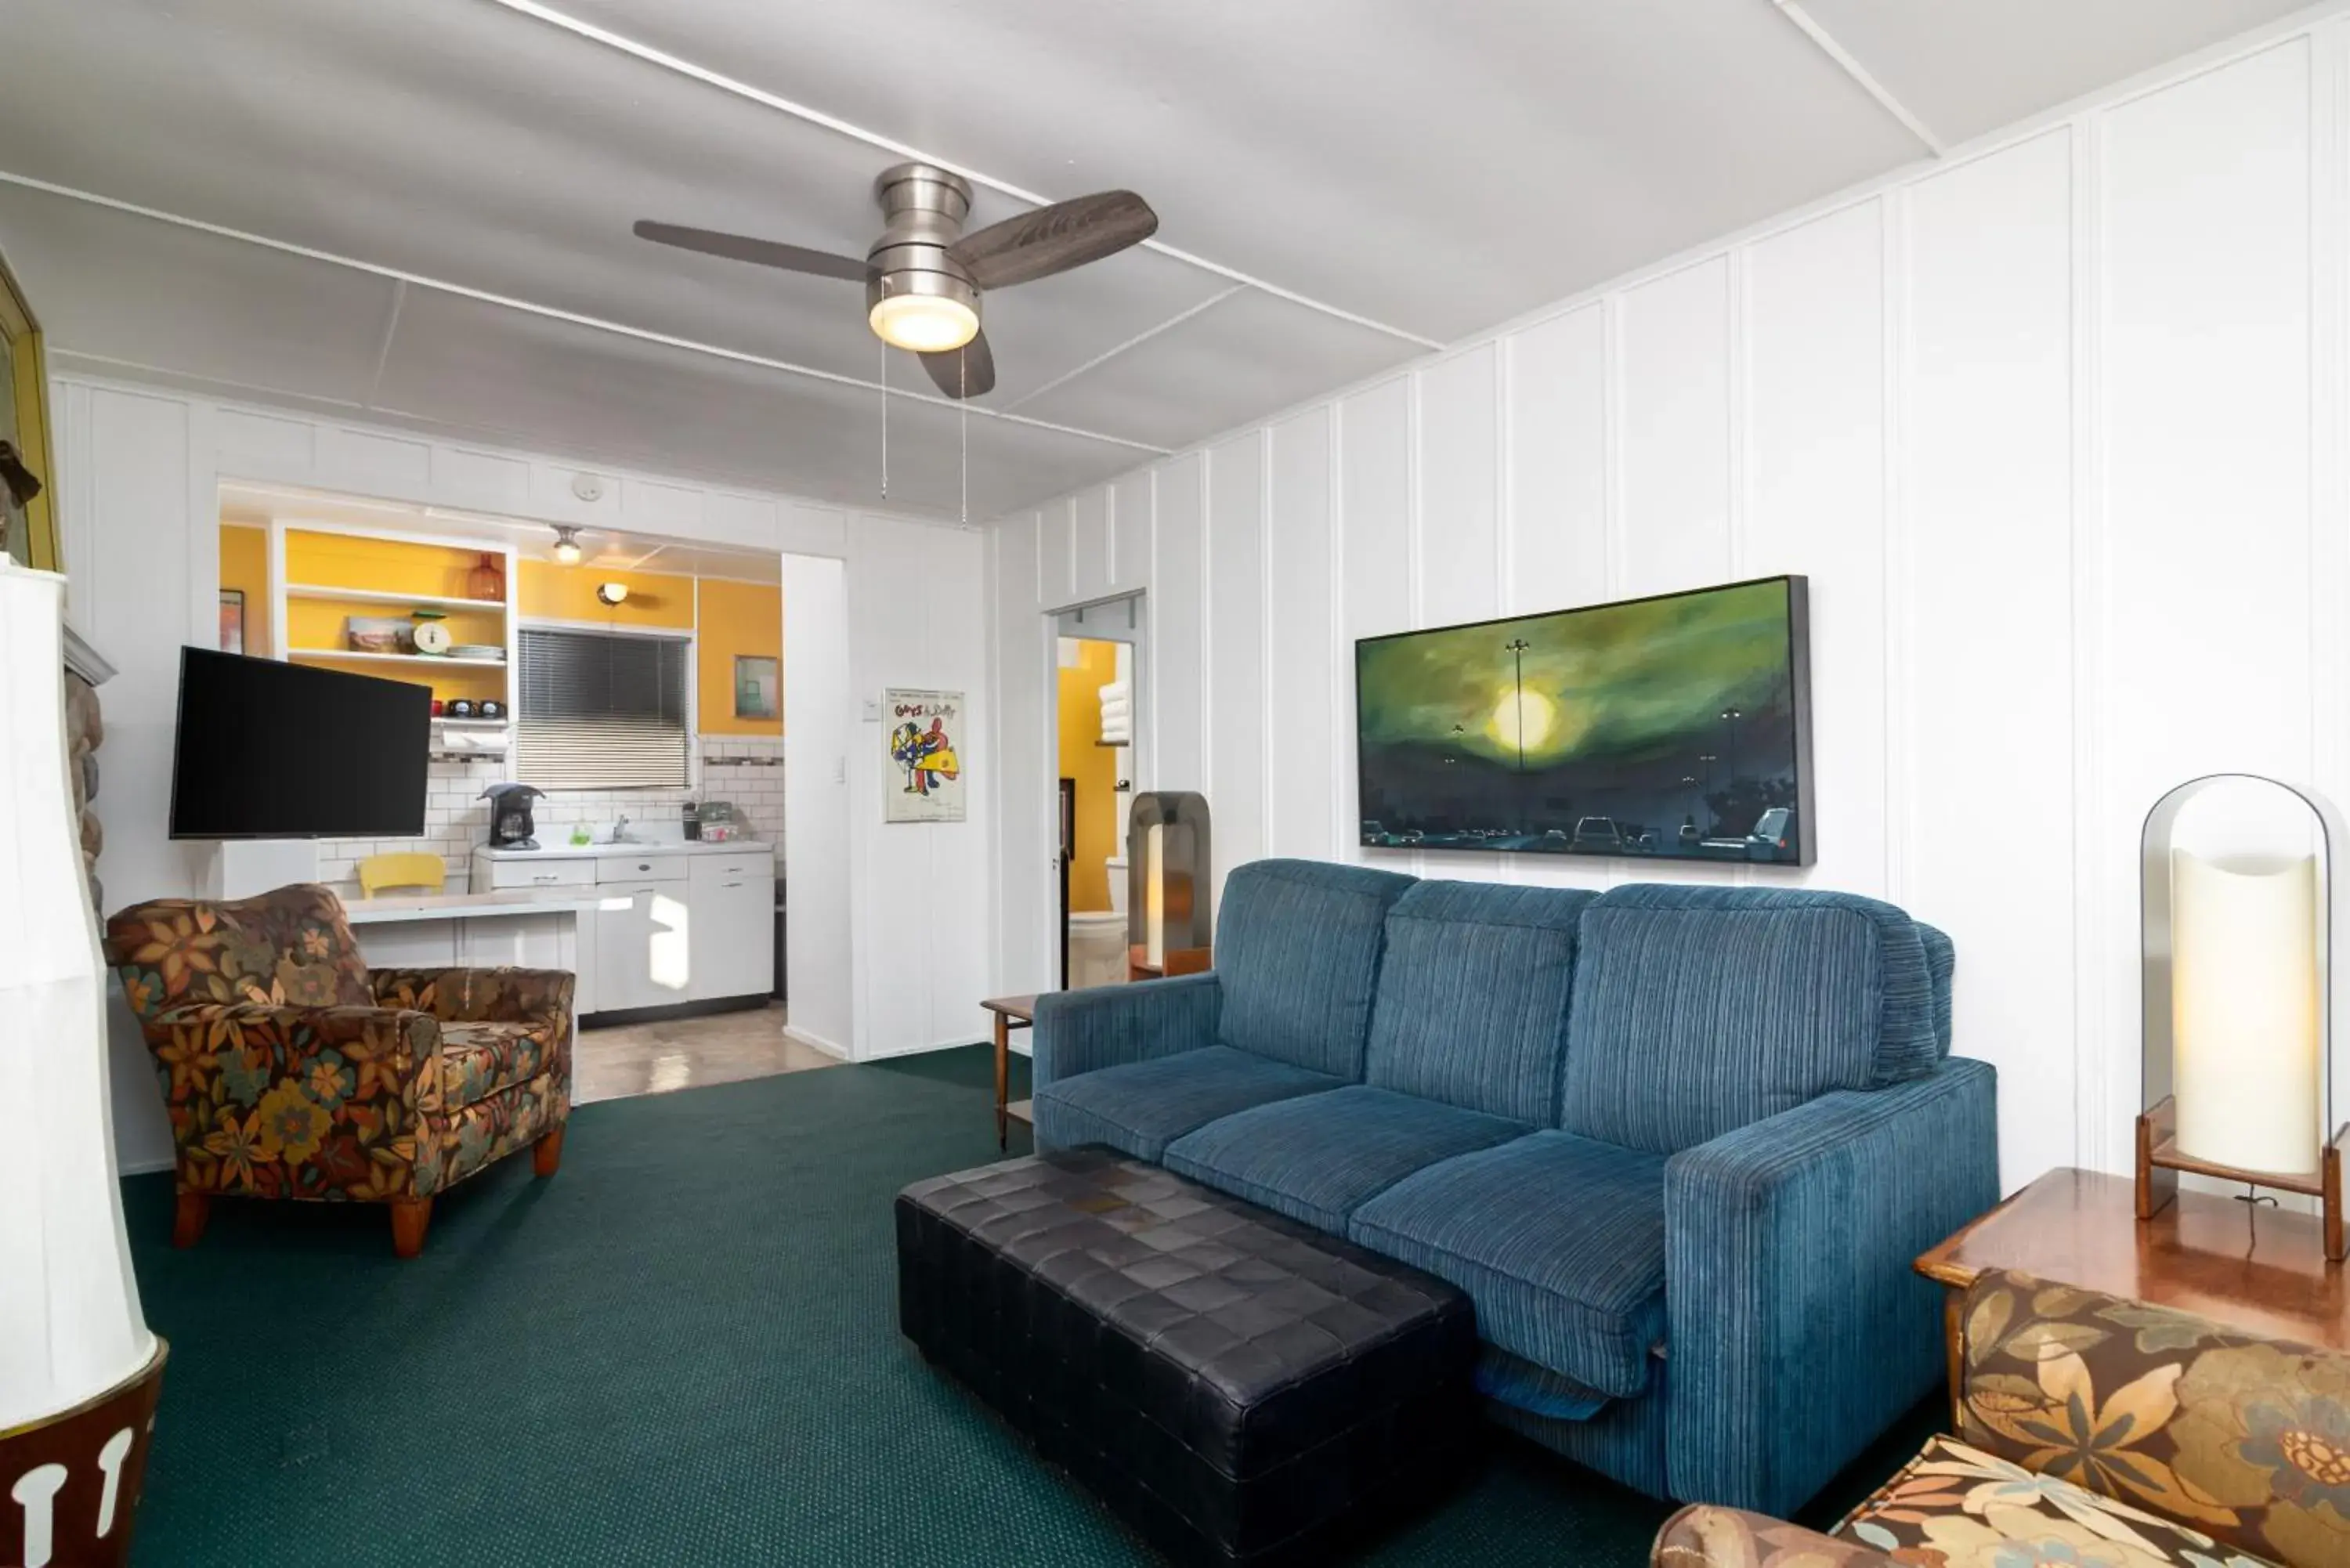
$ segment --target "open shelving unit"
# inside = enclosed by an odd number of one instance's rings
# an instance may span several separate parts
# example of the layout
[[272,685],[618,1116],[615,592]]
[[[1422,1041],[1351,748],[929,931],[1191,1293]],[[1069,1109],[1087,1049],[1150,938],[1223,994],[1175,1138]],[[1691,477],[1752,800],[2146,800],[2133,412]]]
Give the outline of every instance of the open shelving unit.
[[[269,524],[273,646],[279,659],[341,668],[428,687],[438,701],[497,701],[511,716],[515,697],[509,673],[518,655],[518,551],[509,543],[282,518]],[[358,649],[348,646],[348,625],[352,618],[399,618],[401,608],[436,610],[457,643],[501,647],[504,659]],[[502,752],[509,720],[435,717],[433,755],[493,756]],[[470,592],[472,576],[485,556],[495,560],[504,590],[490,599]],[[442,744],[448,732],[463,732],[472,745]]]

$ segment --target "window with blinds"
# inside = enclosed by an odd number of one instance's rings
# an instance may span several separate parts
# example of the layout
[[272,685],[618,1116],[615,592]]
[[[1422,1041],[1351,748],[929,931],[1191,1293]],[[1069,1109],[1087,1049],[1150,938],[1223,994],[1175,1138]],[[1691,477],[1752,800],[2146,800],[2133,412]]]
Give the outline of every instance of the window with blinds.
[[515,737],[515,778],[544,788],[686,787],[689,753],[687,689],[690,644],[685,639],[523,628],[519,633],[518,701]]

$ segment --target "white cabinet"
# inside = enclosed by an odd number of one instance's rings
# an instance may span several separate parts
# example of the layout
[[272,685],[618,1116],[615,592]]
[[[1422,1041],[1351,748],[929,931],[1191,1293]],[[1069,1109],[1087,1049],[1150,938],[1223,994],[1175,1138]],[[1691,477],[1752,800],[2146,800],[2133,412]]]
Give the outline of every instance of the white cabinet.
[[664,1006],[690,1000],[691,912],[685,898],[691,883],[677,881],[601,882],[597,890],[603,903],[595,914],[592,949],[597,1011],[603,1012]]
[[579,915],[577,945],[580,1013],[598,1013],[772,993],[774,976],[774,857],[768,846],[679,850],[663,846],[650,850],[568,856],[557,852],[494,859],[477,850],[472,884],[478,889],[576,888],[599,900],[600,908]]
[[773,991],[774,879],[772,856],[763,851],[754,856],[708,857],[695,859],[690,882],[692,913],[689,946],[691,973],[688,994],[691,1001],[769,993]]

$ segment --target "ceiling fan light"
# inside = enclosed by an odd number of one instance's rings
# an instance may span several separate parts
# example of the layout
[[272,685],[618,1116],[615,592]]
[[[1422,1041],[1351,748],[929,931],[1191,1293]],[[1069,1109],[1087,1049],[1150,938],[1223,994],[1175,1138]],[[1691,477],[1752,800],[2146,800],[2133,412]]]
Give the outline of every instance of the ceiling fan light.
[[582,549],[577,540],[577,528],[566,525],[554,525],[557,537],[552,551],[553,559],[564,566],[576,566],[582,559]]
[[872,304],[868,321],[875,333],[889,345],[916,353],[945,352],[962,348],[978,334],[978,313],[958,299],[926,294],[900,294],[885,296]]

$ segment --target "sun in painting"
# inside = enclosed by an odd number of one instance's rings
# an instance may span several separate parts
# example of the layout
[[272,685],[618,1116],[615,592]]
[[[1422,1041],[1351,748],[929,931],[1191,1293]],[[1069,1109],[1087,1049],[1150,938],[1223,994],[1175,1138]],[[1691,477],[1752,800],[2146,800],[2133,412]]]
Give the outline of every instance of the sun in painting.
[[1537,752],[1551,736],[1559,714],[1552,700],[1539,691],[1513,686],[1503,692],[1489,720],[1488,730],[1504,749]]

